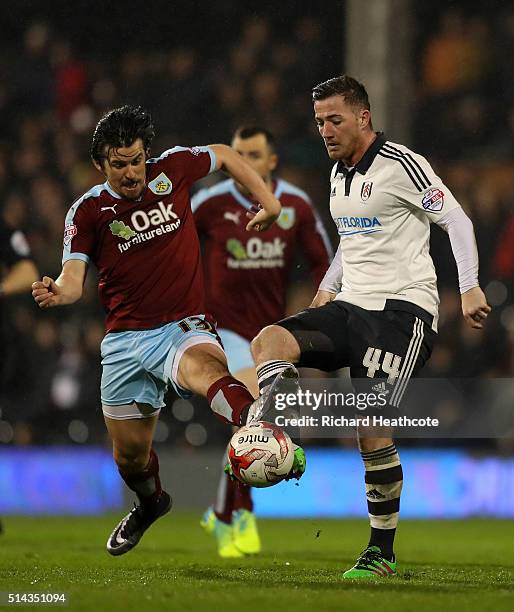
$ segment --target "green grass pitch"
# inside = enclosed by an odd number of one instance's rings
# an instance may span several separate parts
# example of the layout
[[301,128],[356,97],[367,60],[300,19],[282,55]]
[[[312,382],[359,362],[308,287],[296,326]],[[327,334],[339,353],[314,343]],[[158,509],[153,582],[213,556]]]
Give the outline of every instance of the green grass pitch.
[[367,541],[368,528],[365,520],[261,520],[260,527],[265,550],[259,557],[240,560],[221,560],[215,555],[214,540],[204,534],[198,524],[200,516],[172,512],[151,528],[135,550],[119,558],[110,557],[105,550],[105,540],[119,517],[81,518],[4,518],[5,532],[0,538],[0,591],[47,592],[67,592],[70,598],[69,609],[91,611],[217,610],[238,612],[287,610],[316,612],[349,610],[412,611],[498,611],[514,609],[514,526],[512,522],[488,520],[447,521],[404,521],[400,523],[397,548],[400,576],[375,583],[343,582],[340,578],[342,571],[350,566]]

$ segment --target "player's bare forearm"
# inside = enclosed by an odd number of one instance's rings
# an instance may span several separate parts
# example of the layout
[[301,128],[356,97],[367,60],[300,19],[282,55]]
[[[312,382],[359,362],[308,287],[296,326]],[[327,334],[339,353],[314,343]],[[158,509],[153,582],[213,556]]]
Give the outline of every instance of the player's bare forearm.
[[80,299],[82,295],[83,285],[87,268],[84,262],[77,260],[73,260],[65,263],[62,271],[59,277],[55,280],[45,275],[41,281],[37,281],[32,284],[32,295],[40,308],[46,308],[72,304]]
[[0,295],[4,295],[6,296],[13,295],[29,290],[34,279],[38,277],[38,272],[34,263],[31,260],[27,259],[18,262],[11,268],[6,276],[0,284]]
[[258,201],[262,207],[255,215],[247,225],[247,229],[254,229],[258,231],[262,231],[268,228],[279,216],[281,209],[280,203],[271,192],[265,182],[241,156],[231,148],[225,145],[210,145],[216,155],[218,167],[229,174],[239,183],[245,186]]
[[63,300],[62,304],[71,304],[79,300],[82,296],[84,278],[79,275],[68,271],[65,268],[57,279],[55,283]]
[[336,296],[336,293],[320,289],[317,292],[313,300],[310,305],[311,308],[314,308],[322,306],[334,300]]
[[486,319],[492,308],[487,303],[486,297],[480,287],[478,286],[463,293],[461,296],[462,309],[463,315],[467,323],[474,329],[482,329],[483,327],[482,321]]

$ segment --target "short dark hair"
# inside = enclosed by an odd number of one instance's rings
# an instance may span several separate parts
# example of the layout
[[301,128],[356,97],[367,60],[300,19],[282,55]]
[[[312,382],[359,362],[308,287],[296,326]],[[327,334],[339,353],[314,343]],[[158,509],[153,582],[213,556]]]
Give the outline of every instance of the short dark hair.
[[253,137],[260,134],[264,135],[266,142],[269,147],[271,151],[275,152],[276,148],[275,139],[272,133],[267,129],[257,125],[244,125],[246,126],[241,126],[236,129],[233,135],[233,140],[237,137],[245,140]]
[[132,106],[127,105],[110,110],[100,119],[95,129],[92,140],[90,152],[92,159],[100,164],[105,157],[104,147],[112,148],[129,147],[140,137],[142,141],[144,149],[148,156],[152,141],[155,135],[154,125],[150,114],[140,106]]
[[312,90],[312,97],[313,101],[319,101],[335,95],[339,95],[343,97],[346,103],[352,106],[370,110],[370,105],[367,92],[363,84],[352,77],[347,75],[341,75],[330,79],[315,86]]

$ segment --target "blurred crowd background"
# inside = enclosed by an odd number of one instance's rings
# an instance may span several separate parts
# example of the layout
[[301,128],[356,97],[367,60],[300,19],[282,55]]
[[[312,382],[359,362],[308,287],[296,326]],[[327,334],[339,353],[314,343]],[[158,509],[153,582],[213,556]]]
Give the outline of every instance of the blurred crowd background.
[[[96,122],[105,110],[126,103],[144,105],[152,111],[158,132],[152,152],[157,153],[172,146],[229,142],[233,130],[242,123],[260,123],[275,134],[281,159],[279,174],[309,192],[335,244],[336,234],[328,213],[330,163],[313,121],[310,89],[319,82],[344,72],[344,1],[320,0],[316,4],[287,1],[251,4],[228,0],[182,3],[175,12],[172,3],[154,0],[146,4],[65,2],[58,0],[51,4],[20,1],[2,14],[0,68],[0,209],[5,222],[26,232],[38,270],[55,278],[60,273],[64,215],[74,199],[102,180],[89,161],[89,142]],[[432,253],[438,273],[441,302],[440,339],[424,375],[466,377],[508,377],[514,370],[514,70],[514,8],[506,2],[490,7],[474,1],[448,2],[412,3],[413,50],[412,61],[413,98],[409,115],[410,145],[428,158],[473,220],[481,259],[480,280],[493,309],[483,334],[467,328],[461,316],[456,270],[446,234],[433,227]],[[106,439],[99,401],[100,362],[99,347],[103,334],[103,314],[97,300],[95,272],[90,270],[84,299],[73,307],[40,312],[29,295],[2,300],[2,358],[0,402],[0,444],[101,443]],[[184,402],[169,394],[155,440],[189,448],[226,440],[227,428],[217,424],[204,404]],[[300,263],[292,278],[291,309],[307,304],[314,290],[305,280],[308,276]]]

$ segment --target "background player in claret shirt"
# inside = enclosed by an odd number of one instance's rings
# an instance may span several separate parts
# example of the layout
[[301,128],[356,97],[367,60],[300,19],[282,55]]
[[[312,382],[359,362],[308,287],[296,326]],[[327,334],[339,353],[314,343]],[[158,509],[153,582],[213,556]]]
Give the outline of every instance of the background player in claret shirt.
[[99,271],[99,295],[106,311],[106,334],[101,347],[103,369],[101,391],[103,414],[113,445],[114,459],[127,486],[137,494],[140,502],[116,527],[108,540],[107,549],[113,555],[123,554],[135,546],[147,528],[171,508],[171,498],[160,486],[157,455],[152,448],[153,434],[167,385],[171,383],[183,398],[195,393],[206,396],[213,412],[226,422],[238,425],[244,423],[253,398],[245,386],[229,374],[225,356],[210,318],[206,315],[199,243],[190,206],[190,187],[194,181],[218,169],[225,170],[250,191],[263,207],[247,224],[247,230],[265,230],[279,216],[280,204],[257,173],[230,147],[223,145],[189,148],[173,147],[157,158],[148,159],[154,130],[150,115],[139,107],[126,106],[110,111],[100,120],[93,136],[91,151],[93,164],[106,177],[106,182],[93,188],[73,204],[66,216],[62,273],[57,280],[46,277],[33,284],[33,296],[41,308],[74,303],[80,298],[88,265],[92,261]]
[[[295,371],[293,364],[330,371],[349,365],[352,378],[366,380],[372,385],[375,378],[383,379],[390,408],[397,408],[411,376],[415,376],[430,355],[436,334],[439,302],[435,271],[429,252],[430,222],[435,222],[448,232],[458,270],[463,316],[471,328],[480,329],[490,310],[478,281],[478,259],[472,223],[448,189],[436,175],[427,160],[402,145],[388,142],[384,135],[373,130],[368,96],[364,86],[350,76],[340,76],[313,88],[315,118],[329,156],[335,163],[331,176],[330,210],[340,236],[339,248],[310,308],[263,330],[252,343],[260,389],[265,389],[279,373]],[[367,578],[397,573],[393,545],[399,512],[403,473],[390,429],[359,432],[359,443],[365,470],[366,495],[371,526],[370,542],[353,567],[343,574],[344,578]]]
[[[267,130],[257,126],[248,126],[237,129],[232,140],[232,148],[244,158],[263,179],[282,205],[282,211],[276,223],[257,237],[245,231],[246,213],[255,209],[257,203],[244,185],[230,179],[197,193],[191,202],[198,231],[204,243],[204,262],[207,308],[217,321],[218,331],[226,352],[230,370],[257,398],[258,386],[249,343],[263,327],[285,316],[288,280],[297,251],[301,251],[309,265],[315,288],[319,285],[330,263],[332,252],[327,235],[307,195],[292,184],[272,176],[278,162],[273,135]],[[235,557],[260,552],[260,542],[254,515],[250,488],[222,472],[215,507],[207,511],[202,521],[204,528],[216,535],[219,554],[224,557]]]

